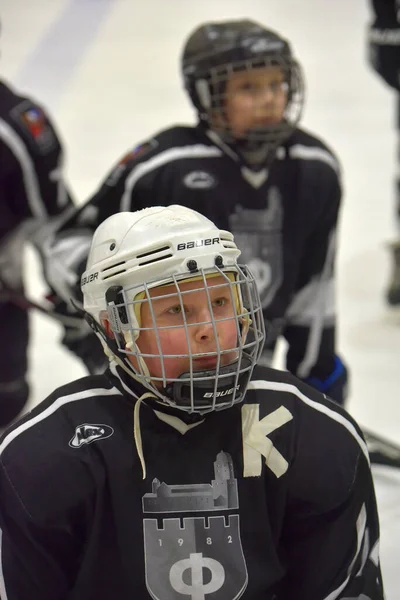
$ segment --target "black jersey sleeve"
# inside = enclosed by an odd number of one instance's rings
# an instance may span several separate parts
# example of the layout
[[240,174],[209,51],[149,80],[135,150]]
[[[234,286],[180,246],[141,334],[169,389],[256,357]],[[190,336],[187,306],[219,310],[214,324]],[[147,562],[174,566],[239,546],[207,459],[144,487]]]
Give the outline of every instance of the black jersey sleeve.
[[[74,556],[75,548],[71,537],[71,533],[67,528],[61,529],[58,523],[38,524],[34,519],[15,487],[9,475],[1,463],[0,468],[0,527],[1,531],[0,564],[0,598],[10,600],[65,600],[68,596],[68,592],[71,586],[69,566],[78,560],[78,554]],[[42,490],[43,502],[46,502],[44,489]]]
[[373,69],[390,87],[398,92],[400,91],[399,75],[400,67],[400,3],[396,0],[372,0],[371,4],[372,12],[372,18],[368,27],[367,42],[367,47],[369,64]]
[[29,100],[25,100],[11,110],[7,119],[0,119],[0,138],[2,158],[2,186],[6,191],[6,201],[14,215],[21,222],[32,217],[40,221],[45,221],[57,216],[73,206],[72,198],[64,180],[63,171],[64,158],[62,145],[58,135],[49,117],[43,108]]
[[283,600],[384,600],[379,551],[379,520],[374,487],[367,447],[360,428],[347,412],[306,384],[294,380],[288,373],[282,376],[287,391],[291,391],[298,400],[289,407],[293,412],[293,422],[295,426],[293,459],[288,474],[287,502],[283,538],[287,564],[287,573],[285,578]]
[[[355,598],[373,600],[384,600],[383,586],[379,560],[379,526],[377,509],[371,473],[367,459],[360,453],[357,463],[352,484],[346,495],[338,505],[333,505],[327,510],[297,499],[296,517],[287,526],[288,541],[287,545],[289,569],[285,585],[285,592],[282,597],[286,600],[347,600]],[[327,476],[315,473],[314,478]]]
[[337,226],[342,193],[338,170],[324,165],[322,172],[314,184],[305,186],[314,200],[310,205],[310,213],[308,217],[313,223],[305,240],[301,260],[301,269],[297,285],[297,291],[288,310],[286,327],[284,333],[289,345],[287,356],[287,369],[305,381],[311,377],[326,381],[335,368],[335,323],[336,319],[334,290],[335,284],[334,266],[336,250]]
[[399,4],[397,0],[369,0],[368,4],[370,5],[373,17],[376,19],[375,24],[386,27],[394,27],[398,26],[398,14],[400,10]]

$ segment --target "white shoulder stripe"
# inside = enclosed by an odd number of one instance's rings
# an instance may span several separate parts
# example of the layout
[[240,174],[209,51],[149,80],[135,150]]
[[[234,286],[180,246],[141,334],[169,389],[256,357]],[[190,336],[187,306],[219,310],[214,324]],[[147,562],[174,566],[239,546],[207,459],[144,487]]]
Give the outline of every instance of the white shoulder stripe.
[[60,397],[40,413],[25,422],[18,427],[17,427],[6,436],[0,445],[0,456],[5,449],[14,439],[37,423],[44,420],[56,412],[61,407],[69,403],[92,397],[114,395],[121,395],[121,392],[115,387],[110,389],[102,388],[91,389]]
[[169,148],[146,161],[141,163],[134,167],[125,182],[125,190],[121,200],[120,211],[127,211],[131,210],[131,199],[132,191],[138,180],[145,175],[163,165],[177,160],[184,159],[215,157],[219,157],[224,155],[223,151],[217,147],[200,144]]
[[4,579],[3,566],[3,546],[2,531],[0,528],[0,598],[3,600],[8,600],[8,597],[7,593]]
[[322,148],[316,147],[311,147],[300,144],[294,144],[289,150],[290,157],[295,158],[306,160],[313,160],[325,162],[327,164],[339,175],[340,173],[340,167],[338,162],[332,154],[326,150]]
[[37,218],[42,219],[47,216],[47,211],[41,195],[40,189],[34,165],[31,157],[23,141],[6,121],[0,118],[0,138],[10,150],[18,161],[22,170],[26,194],[32,215]]
[[344,426],[357,442],[359,445],[369,465],[370,462],[368,450],[366,444],[353,425],[344,415],[340,414],[326,406],[310,399],[305,395],[294,385],[286,383],[265,381],[266,380],[255,380],[250,382],[248,389],[261,389],[284,392],[290,393],[295,395],[304,403],[313,409],[322,413]]

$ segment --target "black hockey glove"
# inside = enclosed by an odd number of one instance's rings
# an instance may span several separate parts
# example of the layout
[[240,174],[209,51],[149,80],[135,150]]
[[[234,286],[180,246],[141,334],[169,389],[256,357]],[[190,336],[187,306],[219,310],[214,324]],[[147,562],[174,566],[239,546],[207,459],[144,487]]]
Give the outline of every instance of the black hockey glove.
[[369,28],[368,43],[369,61],[372,67],[389,86],[395,90],[400,91],[400,82],[399,78],[400,72],[400,25],[395,28],[387,28],[374,25]]

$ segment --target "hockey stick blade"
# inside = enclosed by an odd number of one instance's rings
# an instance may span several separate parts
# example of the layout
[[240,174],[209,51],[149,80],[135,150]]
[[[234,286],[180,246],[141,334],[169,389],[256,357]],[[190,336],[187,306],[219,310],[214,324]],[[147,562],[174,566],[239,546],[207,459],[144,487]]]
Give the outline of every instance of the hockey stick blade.
[[368,429],[362,428],[363,433],[366,441],[370,457],[371,463],[377,465],[381,465],[396,468],[400,468],[400,446],[397,445],[375,434]]

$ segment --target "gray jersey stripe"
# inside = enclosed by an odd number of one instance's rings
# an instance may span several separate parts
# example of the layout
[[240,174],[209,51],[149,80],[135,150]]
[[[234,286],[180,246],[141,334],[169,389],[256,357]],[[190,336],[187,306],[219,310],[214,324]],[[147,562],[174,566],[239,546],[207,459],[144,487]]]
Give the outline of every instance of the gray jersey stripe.
[[3,536],[1,528],[0,531],[0,598],[3,600],[8,600],[8,597],[4,578],[3,565]]
[[338,162],[332,154],[326,150],[318,147],[307,146],[300,144],[295,144],[289,148],[289,156],[292,158],[307,160],[312,160],[324,162],[330,166],[339,176],[340,174],[340,167]]
[[335,238],[335,231],[332,231],[330,236],[325,263],[319,281],[318,291],[316,289],[316,298],[314,304],[315,309],[313,320],[310,325],[307,343],[305,353],[303,359],[298,368],[296,375],[300,378],[305,379],[309,374],[312,368],[317,362],[325,321],[326,309],[327,303],[329,299],[326,294],[328,281],[331,279],[332,267],[336,249]]

